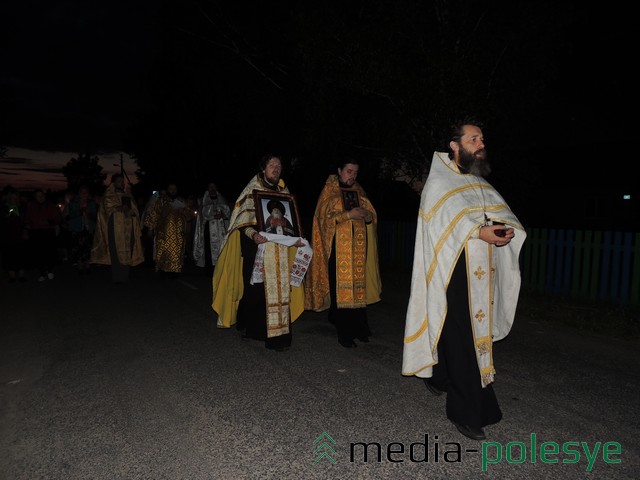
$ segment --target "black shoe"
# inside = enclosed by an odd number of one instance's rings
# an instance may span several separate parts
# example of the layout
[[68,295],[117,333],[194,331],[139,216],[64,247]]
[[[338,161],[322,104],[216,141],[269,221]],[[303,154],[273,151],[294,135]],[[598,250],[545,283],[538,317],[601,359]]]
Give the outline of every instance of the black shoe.
[[356,348],[357,346],[357,344],[353,341],[340,341],[339,339],[339,342],[343,347],[348,348]]
[[462,425],[455,423],[457,422],[452,422],[460,433],[469,438],[475,440],[485,440],[486,436],[482,428],[477,427],[473,427],[466,425]]
[[432,395],[437,396],[441,396],[444,392],[440,390],[434,386],[430,383],[429,378],[423,378],[424,382],[427,388]]
[[357,337],[357,339],[361,342],[365,343],[369,343],[370,341],[368,337]]

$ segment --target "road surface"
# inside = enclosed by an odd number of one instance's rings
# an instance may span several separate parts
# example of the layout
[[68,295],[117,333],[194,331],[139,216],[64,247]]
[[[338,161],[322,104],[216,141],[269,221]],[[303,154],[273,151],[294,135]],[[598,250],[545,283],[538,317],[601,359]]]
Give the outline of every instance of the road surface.
[[10,480],[57,479],[342,479],[487,478],[640,479],[640,451],[635,438],[640,432],[640,368],[638,343],[582,334],[570,329],[526,318],[519,311],[511,335],[495,345],[496,391],[504,416],[500,423],[486,428],[487,442],[476,442],[462,436],[445,417],[445,397],[431,397],[420,379],[401,377],[402,340],[411,273],[383,271],[383,301],[368,308],[372,340],[353,349],[342,348],[325,314],[306,312],[293,324],[293,347],[287,352],[268,351],[261,342],[242,341],[234,329],[217,329],[210,306],[211,282],[197,267],[188,267],[178,281],[162,277],[147,266],[134,267],[130,284],[112,285],[108,267],[95,268],[91,276],[78,276],[69,264],[61,264],[53,281],[0,284],[0,478]]

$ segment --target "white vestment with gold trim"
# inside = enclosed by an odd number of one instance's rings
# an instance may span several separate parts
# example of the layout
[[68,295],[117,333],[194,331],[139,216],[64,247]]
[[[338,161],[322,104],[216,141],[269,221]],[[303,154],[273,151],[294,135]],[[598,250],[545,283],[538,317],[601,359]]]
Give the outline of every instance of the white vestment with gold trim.
[[[521,283],[519,263],[519,255],[526,236],[525,230],[500,194],[485,179],[469,174],[462,174],[446,153],[435,152],[426,184],[422,192],[416,234],[410,298],[406,316],[402,372],[404,376],[432,377],[432,366],[438,363],[437,346],[447,312],[446,291],[455,266],[463,250],[466,252],[470,318],[474,336],[475,348],[483,386],[493,382],[494,372],[492,356],[492,343],[507,336],[513,323]],[[477,238],[479,228],[486,224],[485,213],[487,217],[515,229],[515,237],[505,246],[497,247]]]

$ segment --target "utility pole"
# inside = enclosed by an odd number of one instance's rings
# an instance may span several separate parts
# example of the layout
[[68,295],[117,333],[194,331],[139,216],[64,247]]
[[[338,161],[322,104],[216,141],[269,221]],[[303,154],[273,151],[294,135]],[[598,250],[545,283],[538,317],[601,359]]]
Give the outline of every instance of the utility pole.
[[[123,177],[129,185],[131,188],[132,184],[124,168],[123,155],[122,151],[120,154],[120,172]],[[114,166],[118,166],[118,164],[113,164]]]

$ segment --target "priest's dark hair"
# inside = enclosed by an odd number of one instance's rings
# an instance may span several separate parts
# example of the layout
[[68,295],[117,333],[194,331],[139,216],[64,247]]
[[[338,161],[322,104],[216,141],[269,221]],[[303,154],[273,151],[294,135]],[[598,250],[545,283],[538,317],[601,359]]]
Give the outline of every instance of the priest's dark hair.
[[453,152],[448,144],[452,141],[459,144],[464,133],[464,125],[473,125],[478,127],[482,129],[484,124],[476,117],[472,115],[467,115],[455,121],[450,127],[449,137],[446,143],[446,146],[449,151],[449,158],[453,160]]
[[284,168],[284,163],[282,158],[283,157],[275,153],[269,153],[262,156],[258,164],[259,172],[260,172],[264,171],[269,161],[274,158],[278,158],[281,162],[281,163]]
[[355,158],[351,157],[343,157],[343,158],[336,162],[336,168],[342,169],[348,164],[359,165],[359,161]]

